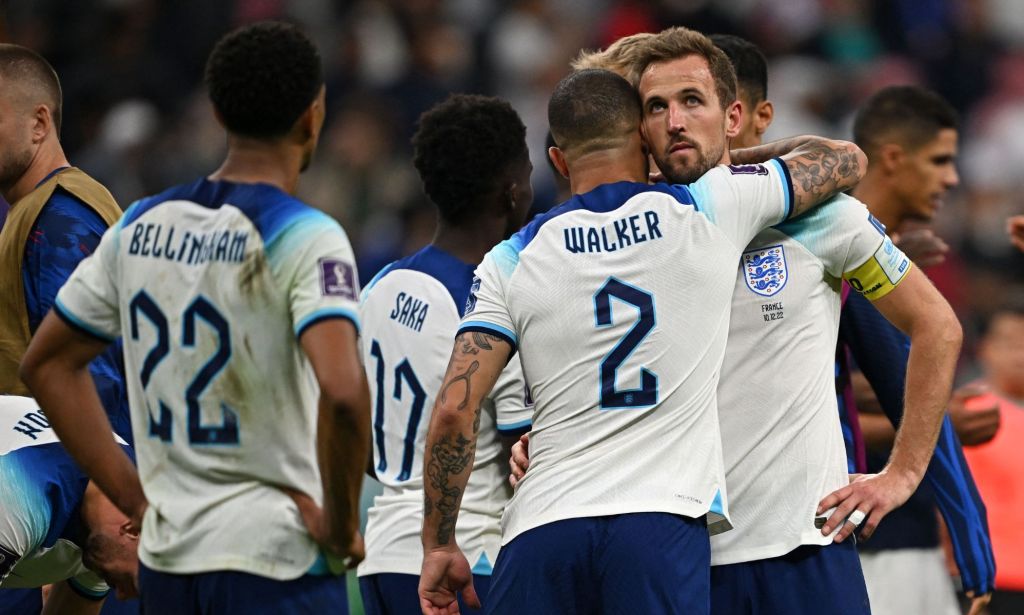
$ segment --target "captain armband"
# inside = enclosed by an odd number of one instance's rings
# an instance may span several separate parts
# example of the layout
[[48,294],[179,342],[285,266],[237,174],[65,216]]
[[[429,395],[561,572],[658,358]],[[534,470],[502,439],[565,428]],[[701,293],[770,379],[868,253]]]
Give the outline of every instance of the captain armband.
[[912,263],[909,258],[886,237],[873,255],[863,264],[851,271],[844,274],[844,279],[858,292],[873,301],[885,296],[895,288],[910,270]]

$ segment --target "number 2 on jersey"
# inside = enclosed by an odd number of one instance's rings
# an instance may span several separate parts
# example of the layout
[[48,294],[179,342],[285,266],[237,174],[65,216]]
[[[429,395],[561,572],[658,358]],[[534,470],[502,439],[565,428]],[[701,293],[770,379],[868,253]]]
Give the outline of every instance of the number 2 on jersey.
[[[183,323],[182,348],[190,348],[196,345],[198,320],[202,319],[217,335],[218,341],[217,350],[200,369],[185,392],[185,400],[188,411],[187,422],[189,443],[193,445],[209,445],[238,444],[239,436],[237,414],[221,402],[223,420],[220,426],[202,426],[199,398],[213,380],[226,365],[231,355],[230,333],[228,323],[211,302],[201,296],[195,299],[184,312]],[[170,352],[170,332],[167,318],[155,301],[144,291],[140,291],[130,302],[130,334],[133,341],[139,341],[139,314],[144,315],[156,329],[157,340],[144,359],[140,375],[143,390],[147,387],[153,372],[159,364]],[[170,408],[159,399],[159,417],[150,416],[149,435],[165,442],[172,441],[172,414]]]
[[[410,478],[413,463],[417,433],[426,399],[426,393],[418,379],[407,357],[394,368],[395,381],[393,393],[393,398],[397,401],[402,401],[403,381],[407,383],[412,395],[411,410],[403,442],[404,446],[401,469],[395,480],[402,482]],[[385,414],[385,363],[380,344],[377,340],[372,340],[371,353],[376,360],[376,390],[375,413],[373,426],[376,448],[380,459],[376,468],[378,476],[384,473],[388,466],[386,457],[384,428]]]
[[614,409],[648,407],[656,404],[658,396],[658,375],[641,366],[641,388],[620,390],[615,387],[617,371],[653,329],[656,323],[653,294],[630,285],[612,277],[594,294],[594,300],[596,327],[612,326],[612,297],[638,309],[637,321],[600,363],[600,404],[602,409]]

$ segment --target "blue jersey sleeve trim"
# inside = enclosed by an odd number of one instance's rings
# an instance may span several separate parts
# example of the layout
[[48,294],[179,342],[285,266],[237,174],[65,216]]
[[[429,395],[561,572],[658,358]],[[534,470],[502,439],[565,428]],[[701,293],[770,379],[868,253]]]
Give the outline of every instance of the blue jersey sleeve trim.
[[113,343],[116,338],[107,335],[90,326],[70,311],[58,298],[54,301],[53,310],[63,321],[76,330],[98,340],[108,344]]
[[503,339],[511,345],[513,354],[517,351],[518,346],[516,333],[504,327],[483,321],[466,321],[460,327],[458,333],[477,331],[496,335]]
[[66,581],[68,585],[74,592],[82,597],[92,601],[98,601],[103,599],[110,593],[109,589],[102,591],[94,591],[79,584],[74,578],[68,578]]
[[345,319],[351,321],[358,334],[360,327],[358,315],[352,310],[345,308],[325,308],[314,312],[302,319],[295,328],[296,337],[300,338],[305,331],[310,327],[322,321],[334,319]]
[[502,435],[509,435],[515,433],[524,433],[532,427],[532,419],[527,419],[513,423],[503,425],[498,423],[497,428]]
[[792,180],[787,164],[780,158],[774,158],[770,161],[776,163],[783,178],[784,183],[785,201],[785,212],[780,222],[787,220],[792,215],[794,202],[795,198]]

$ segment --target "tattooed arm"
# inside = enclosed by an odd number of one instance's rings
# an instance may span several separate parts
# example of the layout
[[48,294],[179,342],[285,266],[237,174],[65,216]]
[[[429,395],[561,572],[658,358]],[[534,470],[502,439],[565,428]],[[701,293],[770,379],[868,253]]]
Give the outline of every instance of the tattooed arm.
[[479,608],[479,603],[472,585],[472,576],[468,562],[455,543],[454,532],[462,496],[472,468],[480,423],[481,405],[508,361],[511,347],[504,339],[479,331],[462,332],[456,339],[452,355],[433,410],[426,440],[426,452],[424,462],[424,520],[421,539],[424,547],[424,557],[419,589],[421,607],[426,614],[457,612],[456,592],[461,591],[467,604]]
[[812,136],[799,136],[745,149],[734,150],[730,153],[732,164],[747,164],[764,162],[775,157],[781,158],[788,167],[792,182],[794,199],[792,216],[796,216],[826,201],[837,194],[852,189],[866,173],[868,161],[865,154],[853,143]]

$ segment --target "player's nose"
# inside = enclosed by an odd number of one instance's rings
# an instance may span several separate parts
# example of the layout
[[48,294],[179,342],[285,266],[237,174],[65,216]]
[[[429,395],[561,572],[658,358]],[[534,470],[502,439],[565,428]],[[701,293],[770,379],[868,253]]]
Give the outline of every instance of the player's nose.
[[668,106],[668,122],[669,130],[673,132],[686,132],[686,124],[683,110],[680,105],[674,102],[670,102]]
[[958,186],[960,182],[959,174],[955,166],[951,165],[945,177],[945,185],[947,189],[952,189]]

